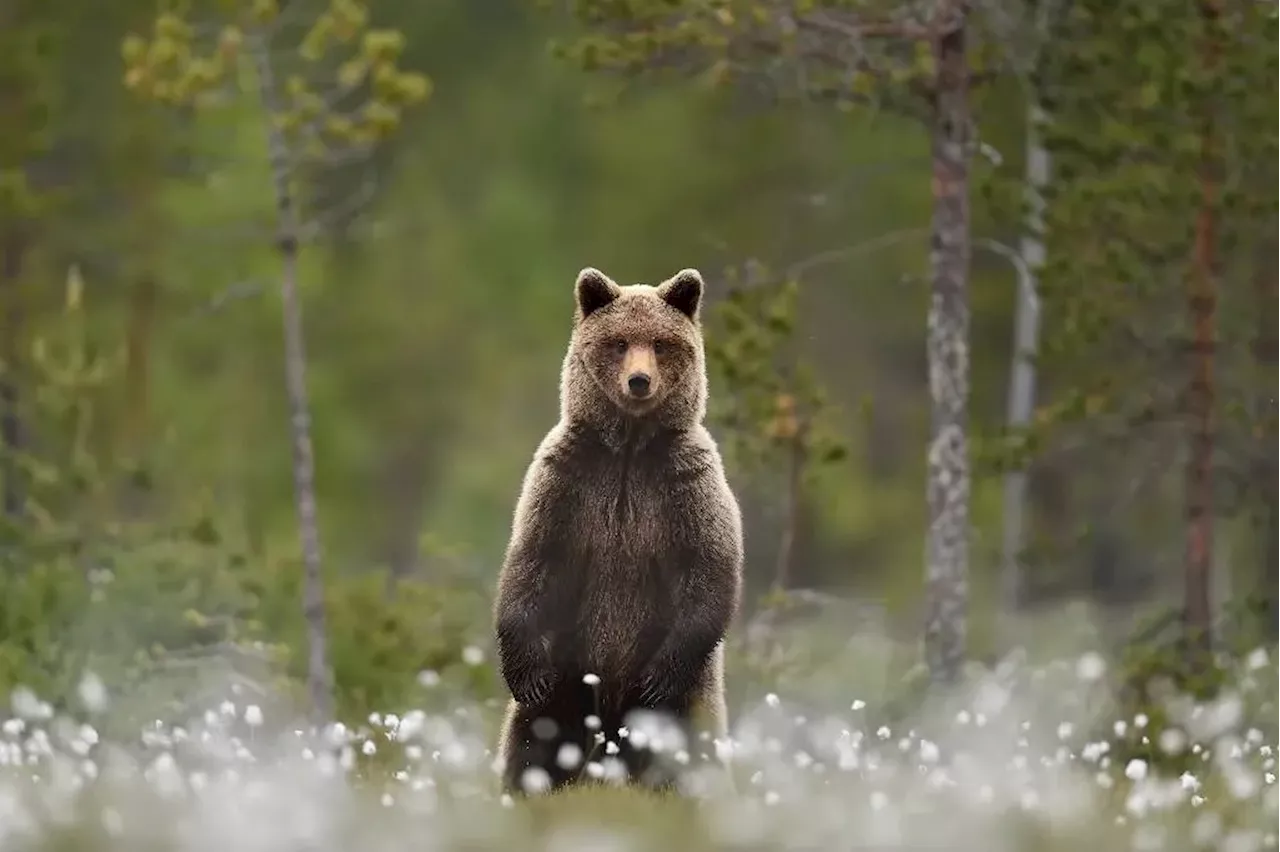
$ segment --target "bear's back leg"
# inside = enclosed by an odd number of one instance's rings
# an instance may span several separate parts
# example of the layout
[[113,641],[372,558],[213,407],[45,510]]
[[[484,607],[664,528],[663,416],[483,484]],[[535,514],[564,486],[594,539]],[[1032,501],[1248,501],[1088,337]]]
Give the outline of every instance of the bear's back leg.
[[[499,753],[503,760],[502,787],[504,792],[513,795],[555,790],[578,781],[583,774],[585,757],[591,750],[591,732],[586,729],[586,717],[594,711],[588,702],[583,701],[577,690],[558,691],[544,704],[534,707],[523,706],[513,700],[509,701],[499,737]],[[534,774],[526,779],[526,773],[532,770]],[[531,784],[542,789],[530,789]]]

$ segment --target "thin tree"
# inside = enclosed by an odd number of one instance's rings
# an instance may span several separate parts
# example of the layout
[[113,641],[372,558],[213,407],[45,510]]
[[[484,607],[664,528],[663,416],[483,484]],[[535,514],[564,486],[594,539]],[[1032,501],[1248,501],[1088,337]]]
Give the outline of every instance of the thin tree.
[[[398,31],[369,29],[367,0],[334,0],[316,16],[308,18],[301,3],[278,8],[274,0],[235,1],[212,46],[201,48],[194,25],[171,13],[159,14],[151,37],[129,36],[124,45],[127,86],[145,96],[173,104],[213,105],[231,89],[251,98],[260,108],[264,123],[264,153],[269,166],[275,223],[274,246],[281,265],[280,284],[293,475],[304,571],[303,608],[308,635],[307,682],[312,711],[320,723],[333,718],[333,683],[327,648],[321,542],[317,512],[314,457],[306,377],[307,358],[298,282],[300,253],[305,242],[321,233],[331,212],[319,209],[320,177],[331,167],[365,158],[373,146],[398,127],[404,110],[430,93],[426,77],[397,68],[405,40]],[[341,213],[349,214],[356,205],[347,203]]]
[[[1046,259],[1045,226],[1046,193],[1052,174],[1052,156],[1045,140],[1045,127],[1049,121],[1038,83],[1038,65],[1055,16],[1060,13],[1061,5],[1057,0],[1037,0],[1000,8],[1001,14],[990,14],[1009,67],[1023,95],[1023,171],[1020,177],[1021,223],[1016,248],[987,239],[974,244],[1003,256],[1014,265],[1017,280],[1012,348],[1006,402],[1006,428],[1011,436],[1026,432],[1032,425],[1037,395],[1037,365],[1042,321],[1039,276]],[[1030,459],[1023,453],[1006,462],[1003,483],[1001,571],[1002,604],[1006,615],[1017,611],[1022,605],[1026,517]]]
[[1220,11],[1215,0],[1200,0],[1199,9],[1204,24],[1199,62],[1206,85],[1196,109],[1199,114],[1200,130],[1198,177],[1200,196],[1196,217],[1192,267],[1189,277],[1188,307],[1192,330],[1191,364],[1187,401],[1190,434],[1186,478],[1186,549],[1184,603],[1188,639],[1195,648],[1206,649],[1212,635],[1212,611],[1210,595],[1214,523],[1214,361],[1216,352],[1218,207],[1219,203],[1219,146],[1214,83],[1222,44],[1217,24]]
[[[1248,339],[1249,383],[1237,406],[1225,405],[1223,466],[1244,485],[1236,493],[1248,496],[1244,503],[1254,547],[1251,593],[1260,634],[1275,637],[1277,630],[1277,600],[1280,583],[1280,509],[1277,486],[1277,186],[1277,81],[1280,52],[1277,48],[1276,7],[1245,6],[1246,15],[1238,5],[1222,2],[1220,24],[1225,42],[1217,73],[1233,96],[1218,108],[1222,116],[1224,146],[1222,177],[1225,238],[1222,254],[1229,270],[1233,257],[1249,259],[1236,267],[1240,276],[1249,275],[1249,288],[1237,287],[1226,276],[1222,288],[1226,309],[1235,304],[1244,307],[1249,327],[1240,329]],[[1230,452],[1231,426],[1242,423],[1246,429],[1239,459]],[[1220,346],[1230,358],[1235,328],[1223,328]],[[1238,80],[1267,81],[1265,86],[1230,86]],[[1223,370],[1228,392],[1233,371]]]
[[1278,603],[1280,580],[1280,494],[1277,487],[1277,411],[1276,384],[1278,356],[1277,325],[1277,246],[1275,220],[1271,218],[1269,237],[1263,241],[1263,250],[1254,277],[1255,330],[1252,351],[1256,374],[1253,413],[1254,449],[1251,473],[1256,504],[1254,526],[1259,546],[1257,557],[1256,595],[1260,598],[1262,628],[1271,637],[1280,629],[1280,609]]
[[710,418],[723,430],[726,455],[734,468],[763,490],[778,495],[780,530],[775,556],[771,592],[784,595],[793,585],[800,532],[805,520],[806,497],[811,478],[846,455],[846,447],[833,435],[830,406],[809,362],[802,355],[798,338],[800,281],[792,276],[781,282],[756,280],[764,271],[753,263],[746,276],[730,270],[733,282],[727,297],[710,312],[707,336],[707,362],[723,392],[714,400]]

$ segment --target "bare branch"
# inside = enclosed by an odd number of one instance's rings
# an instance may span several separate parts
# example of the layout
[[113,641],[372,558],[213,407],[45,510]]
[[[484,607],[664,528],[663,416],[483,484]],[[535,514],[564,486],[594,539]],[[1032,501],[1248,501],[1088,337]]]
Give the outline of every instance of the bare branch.
[[825,265],[846,260],[902,242],[908,239],[922,237],[927,234],[927,229],[918,228],[895,231],[851,246],[824,251],[789,266],[786,271],[786,278],[798,278],[806,272]]
[[744,264],[748,287],[775,285],[787,280],[798,280],[806,273],[827,265],[854,258],[904,241],[910,238],[923,237],[928,230],[918,228],[895,231],[857,244],[823,251],[793,263],[786,267],[780,276],[770,277],[761,273],[762,264],[753,259],[748,259]]
[[1015,269],[1019,289],[1023,296],[1028,302],[1032,310],[1038,312],[1040,308],[1040,301],[1032,282],[1032,275],[1024,257],[1015,249],[998,241],[986,238],[974,240],[974,247],[987,250],[1006,259]]
[[350,218],[366,207],[376,194],[377,182],[373,176],[368,176],[361,184],[359,190],[340,202],[320,211],[300,228],[299,239],[304,242],[317,238],[337,224]]
[[[795,22],[801,28],[811,28],[820,32],[838,35],[848,40],[879,39],[930,40],[943,33],[936,31],[930,27],[915,22],[901,21],[868,21],[846,20],[835,17],[831,12],[819,10],[803,16]],[[951,28],[955,28],[956,22],[952,21]]]
[[369,145],[348,145],[339,147],[327,147],[325,153],[306,158],[309,165],[331,168],[350,165],[354,163],[366,163],[374,156],[374,148]]
[[258,281],[242,281],[233,284],[218,293],[190,314],[191,318],[207,316],[222,310],[233,302],[261,295],[265,289],[265,285]]

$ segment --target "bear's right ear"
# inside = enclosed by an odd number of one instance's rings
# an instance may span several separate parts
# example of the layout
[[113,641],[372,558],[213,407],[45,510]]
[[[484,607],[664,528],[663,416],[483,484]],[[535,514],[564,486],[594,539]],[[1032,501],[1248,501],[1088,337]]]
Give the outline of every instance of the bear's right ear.
[[612,303],[620,294],[618,286],[608,277],[594,267],[587,267],[580,272],[576,280],[575,287],[576,302],[582,318],[586,318],[596,311]]

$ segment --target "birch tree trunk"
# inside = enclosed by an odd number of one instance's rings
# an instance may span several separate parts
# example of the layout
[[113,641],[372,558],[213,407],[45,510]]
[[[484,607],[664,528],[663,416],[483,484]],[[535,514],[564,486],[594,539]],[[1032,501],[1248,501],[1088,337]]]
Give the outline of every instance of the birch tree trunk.
[[298,293],[299,216],[292,188],[292,160],[287,142],[274,120],[283,113],[278,101],[269,57],[264,46],[259,46],[256,57],[261,99],[268,123],[267,140],[277,217],[277,245],[282,265],[281,292],[285,355],[286,390],[289,409],[294,483],[303,561],[303,608],[308,641],[307,683],[312,712],[317,722],[326,723],[333,718],[333,686],[327,651],[327,639],[322,570],[322,555],[318,524],[313,452],[306,381],[306,356],[301,304]]
[[927,332],[927,346],[932,412],[927,468],[928,527],[926,549],[926,617],[924,641],[926,662],[935,683],[957,680],[966,654],[968,539],[970,480],[967,440],[967,407],[969,392],[969,312],[967,286],[970,253],[968,175],[970,120],[968,100],[969,77],[964,22],[967,8],[960,2],[954,10],[961,18],[934,40],[936,70],[932,158],[933,162],[931,244],[932,290]]
[[[1044,191],[1049,181],[1051,161],[1041,135],[1045,114],[1034,100],[1028,105],[1026,123],[1026,159],[1024,177],[1024,195],[1028,208],[1024,230],[1019,242],[1018,285],[1013,347],[1007,403],[1007,423],[1011,430],[1023,429],[1030,423],[1036,400],[1037,367],[1035,361],[1039,347],[1040,313],[1038,274],[1045,260],[1044,227]],[[1002,594],[1006,613],[1018,612],[1023,602],[1023,576],[1022,555],[1025,545],[1025,515],[1029,475],[1024,463],[1005,474],[1003,486]]]

